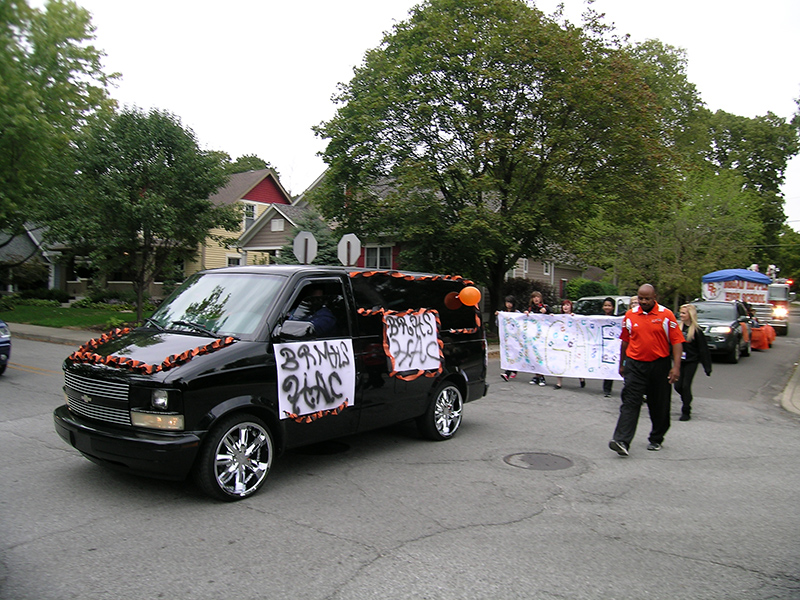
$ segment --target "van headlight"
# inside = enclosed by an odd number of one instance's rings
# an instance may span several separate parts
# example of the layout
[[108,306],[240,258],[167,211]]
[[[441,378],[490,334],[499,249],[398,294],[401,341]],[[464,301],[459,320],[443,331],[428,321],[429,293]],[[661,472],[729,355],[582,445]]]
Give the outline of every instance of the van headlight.
[[169,394],[168,390],[161,389],[153,390],[151,398],[151,404],[154,409],[159,410],[166,411],[169,406]]
[[149,406],[135,408],[130,411],[132,426],[174,431],[180,431],[184,429],[184,415],[180,412],[181,406],[179,399],[179,391],[172,389],[153,389],[150,393],[150,399]]
[[714,326],[710,328],[710,333],[715,334],[726,334],[730,333],[732,329],[731,328],[730,326]]
[[131,422],[133,426],[155,429],[174,431],[182,431],[184,428],[184,416],[177,413],[173,413],[150,411],[137,409],[131,411]]

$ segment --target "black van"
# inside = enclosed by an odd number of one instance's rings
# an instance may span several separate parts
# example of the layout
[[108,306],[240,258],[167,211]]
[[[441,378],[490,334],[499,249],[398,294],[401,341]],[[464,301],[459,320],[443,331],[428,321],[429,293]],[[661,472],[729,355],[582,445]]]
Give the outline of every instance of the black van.
[[137,474],[179,480],[192,473],[205,493],[224,500],[236,500],[252,495],[263,485],[275,457],[284,450],[415,418],[424,437],[440,441],[453,437],[461,423],[463,404],[486,395],[487,347],[479,310],[461,303],[459,294],[472,283],[461,277],[326,267],[277,265],[225,268],[196,273],[171,295],[139,329],[120,329],[91,341],[69,356],[64,363],[66,404],[54,410],[55,427],[60,436],[90,460]]

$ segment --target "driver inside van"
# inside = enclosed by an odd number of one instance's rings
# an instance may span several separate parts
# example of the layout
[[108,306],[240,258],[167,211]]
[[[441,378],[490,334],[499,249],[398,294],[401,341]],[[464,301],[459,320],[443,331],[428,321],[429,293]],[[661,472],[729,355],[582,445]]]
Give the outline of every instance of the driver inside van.
[[314,327],[314,333],[316,336],[325,337],[334,333],[337,325],[337,321],[332,311],[327,306],[323,288],[319,286],[313,286],[309,290],[289,316],[289,320],[310,322]]

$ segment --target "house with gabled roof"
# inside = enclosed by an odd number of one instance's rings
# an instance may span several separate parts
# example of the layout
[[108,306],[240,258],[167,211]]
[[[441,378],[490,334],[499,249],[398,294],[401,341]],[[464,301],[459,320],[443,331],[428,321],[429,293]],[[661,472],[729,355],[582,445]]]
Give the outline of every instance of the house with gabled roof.
[[[242,207],[243,215],[241,230],[237,233],[219,229],[210,231],[211,235],[232,238],[240,237],[246,234],[264,214],[278,208],[288,213],[292,212],[292,198],[280,183],[277,173],[270,168],[239,173],[231,175],[229,182],[209,199],[216,205],[225,205],[238,204]],[[270,249],[274,256],[274,249],[270,247],[262,250],[244,251],[237,245],[225,246],[209,237],[199,250],[197,259],[185,265],[185,276],[201,270],[237,265],[269,263]],[[285,238],[289,235],[291,227],[285,230]]]

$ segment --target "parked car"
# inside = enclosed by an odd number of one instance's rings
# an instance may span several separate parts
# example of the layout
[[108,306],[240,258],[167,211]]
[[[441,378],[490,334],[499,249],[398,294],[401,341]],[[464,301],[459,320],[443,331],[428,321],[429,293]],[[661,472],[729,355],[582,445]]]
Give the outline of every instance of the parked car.
[[748,356],[750,352],[750,328],[752,323],[744,304],[739,301],[698,301],[693,302],[697,310],[698,323],[702,329],[708,343],[709,350],[713,354],[724,355],[729,362],[735,363],[739,361],[740,356]]
[[615,304],[614,316],[623,316],[628,309],[630,305],[631,296],[610,295],[612,296],[593,296],[581,298],[575,302],[574,307],[575,314],[586,315],[604,315],[603,307],[603,303],[606,298],[612,298]]
[[9,327],[4,321],[0,320],[0,376],[5,372],[11,353],[11,333]]
[[449,440],[460,428],[464,404],[486,395],[487,347],[477,302],[480,293],[460,277],[325,267],[274,265],[224,268],[202,272],[190,278],[162,303],[143,328],[117,330],[83,346],[64,361],[66,404],[55,409],[54,420],[58,434],[90,460],[138,474],[180,480],[192,473],[204,492],[223,501],[249,497],[263,485],[275,458],[284,450],[414,419],[425,437],[434,440]]

